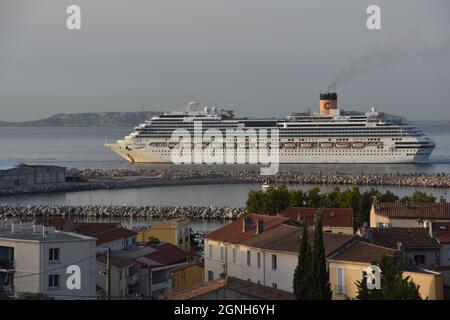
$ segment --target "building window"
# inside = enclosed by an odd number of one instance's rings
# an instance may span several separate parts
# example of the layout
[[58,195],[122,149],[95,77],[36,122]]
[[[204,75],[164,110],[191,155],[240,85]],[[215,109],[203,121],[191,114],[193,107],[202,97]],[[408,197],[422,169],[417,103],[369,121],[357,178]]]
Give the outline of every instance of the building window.
[[272,270],[276,270],[277,268],[277,257],[276,255],[272,255]]
[[251,254],[250,250],[247,250],[247,266],[250,266],[251,264]]
[[49,279],[48,288],[51,289],[59,289],[59,275],[49,275]]
[[220,257],[221,261],[224,261],[225,255],[225,249],[226,248],[222,247],[220,249]]
[[208,281],[210,281],[214,279],[214,275],[213,271],[209,270],[211,271],[208,271]]
[[59,262],[60,258],[60,249],[58,248],[50,248],[49,251],[49,262]]
[[450,247],[448,250],[448,260],[450,260]]
[[257,254],[257,268],[260,269],[261,267],[261,254],[259,251]]
[[213,256],[213,249],[211,244],[209,244],[208,249],[209,258],[212,258]]
[[277,288],[277,283],[272,283],[272,288],[278,289]]
[[337,268],[337,278],[336,293],[341,294],[345,293],[345,270],[341,268]]
[[425,264],[425,255],[414,255],[414,261],[416,265],[421,265]]
[[236,248],[232,248],[232,262],[235,263],[236,263],[236,250],[237,252]]

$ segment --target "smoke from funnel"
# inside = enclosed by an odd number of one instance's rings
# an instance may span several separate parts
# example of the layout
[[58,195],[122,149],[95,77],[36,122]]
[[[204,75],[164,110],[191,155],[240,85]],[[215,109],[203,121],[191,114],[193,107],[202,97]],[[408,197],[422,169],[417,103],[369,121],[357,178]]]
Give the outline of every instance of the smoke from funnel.
[[408,36],[401,40],[387,45],[383,47],[379,47],[373,48],[355,61],[353,61],[341,69],[341,70],[329,84],[327,90],[328,92],[335,91],[337,87],[349,81],[358,76],[370,73],[370,72],[381,68],[390,66],[410,58],[419,57],[424,60],[433,60],[445,57],[450,50],[450,38],[437,44],[424,46],[421,46],[418,51],[417,45],[421,42],[415,37]]

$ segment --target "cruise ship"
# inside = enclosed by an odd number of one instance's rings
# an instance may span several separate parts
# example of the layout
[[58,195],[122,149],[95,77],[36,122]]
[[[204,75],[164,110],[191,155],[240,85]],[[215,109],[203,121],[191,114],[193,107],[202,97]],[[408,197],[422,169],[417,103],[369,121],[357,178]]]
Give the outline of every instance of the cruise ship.
[[[279,163],[422,163],[427,161],[436,144],[414,125],[401,117],[378,111],[371,106],[367,112],[344,111],[338,108],[336,92],[320,93],[319,112],[293,113],[285,118],[237,118],[231,110],[223,110],[218,111],[214,108],[202,107],[195,101],[189,102],[183,111],[171,112],[155,116],[134,128],[133,132],[124,138],[106,146],[131,163],[171,163],[173,148],[179,147],[182,142],[173,142],[172,135],[175,129],[187,129],[193,137],[194,123],[201,122],[203,132],[209,129],[219,129],[225,135],[226,129],[268,129],[278,129],[277,147],[279,148]],[[235,149],[247,156],[254,151],[247,138],[245,147]],[[267,140],[257,142],[259,146],[270,144]],[[200,148],[206,148],[208,144],[203,142]],[[236,146],[242,140],[235,139]]]

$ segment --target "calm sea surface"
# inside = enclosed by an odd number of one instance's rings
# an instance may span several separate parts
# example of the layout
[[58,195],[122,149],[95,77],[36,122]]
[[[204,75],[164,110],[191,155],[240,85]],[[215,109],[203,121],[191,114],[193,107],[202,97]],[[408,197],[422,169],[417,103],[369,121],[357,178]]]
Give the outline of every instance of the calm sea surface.
[[[131,128],[0,128],[0,159],[9,159],[27,163],[60,165],[72,168],[128,168],[134,167],[102,145],[107,141],[114,141],[128,134]],[[159,205],[163,206],[176,205],[219,206],[244,207],[248,192],[260,188],[258,184],[238,184],[236,185],[215,185],[160,187],[117,190],[102,190],[79,192],[27,195],[7,197],[0,197],[0,204],[13,203],[22,204],[78,205],[96,204],[131,205]],[[450,124],[446,122],[423,122],[417,124],[423,130],[436,142],[437,146],[432,155],[428,164],[368,165],[329,164],[325,165],[304,164],[298,165],[284,165],[280,170],[301,170],[310,172],[349,173],[357,174],[366,173],[450,172]],[[447,190],[443,189],[395,187],[378,187],[383,191],[389,190],[401,196],[412,193],[416,190],[431,192],[437,197],[444,196]],[[173,165],[149,165],[139,165],[139,167],[160,168],[173,168]],[[289,188],[309,189],[312,185],[296,185]],[[227,166],[228,170],[239,170],[246,166]],[[330,190],[333,186],[318,186],[324,191]],[[199,166],[198,168],[209,170],[212,166]],[[221,169],[225,166],[215,166]],[[367,188],[361,187],[362,191]]]

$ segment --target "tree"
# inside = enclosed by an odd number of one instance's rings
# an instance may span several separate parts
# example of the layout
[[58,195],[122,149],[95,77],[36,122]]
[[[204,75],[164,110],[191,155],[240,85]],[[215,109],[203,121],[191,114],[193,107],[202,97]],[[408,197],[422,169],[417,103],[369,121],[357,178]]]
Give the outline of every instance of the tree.
[[378,264],[381,270],[381,289],[375,289],[369,290],[367,287],[367,278],[356,282],[357,289],[358,293],[357,298],[363,300],[421,300],[419,290],[419,286],[416,286],[414,282],[409,277],[403,277],[403,265],[397,261],[395,257],[384,255],[380,260]]
[[302,225],[302,236],[298,260],[298,264],[295,270],[293,280],[293,284],[294,292],[296,299],[301,300],[307,300],[311,299],[312,285],[313,280],[312,271],[312,256],[311,249],[308,242],[308,226],[305,218],[305,220]]
[[247,213],[248,212],[250,213],[267,214],[267,197],[265,193],[261,191],[251,191],[246,202]]
[[267,214],[271,215],[275,214],[285,209],[289,206],[289,202],[290,198],[289,191],[285,185],[283,185],[273,188],[269,188],[265,193],[267,201]]
[[332,294],[330,287],[329,279],[329,275],[327,269],[324,244],[323,239],[323,225],[322,220],[320,217],[317,222],[315,227],[314,240],[314,245],[312,259],[312,268],[314,276],[313,291],[312,290],[313,299],[318,300],[331,300]]
[[48,296],[47,294],[41,293],[22,292],[18,294],[18,299],[21,300],[52,300],[53,298]]
[[436,200],[436,196],[435,198],[432,194],[428,194],[424,192],[416,191],[415,191],[412,196],[412,201],[415,203],[434,203]]

